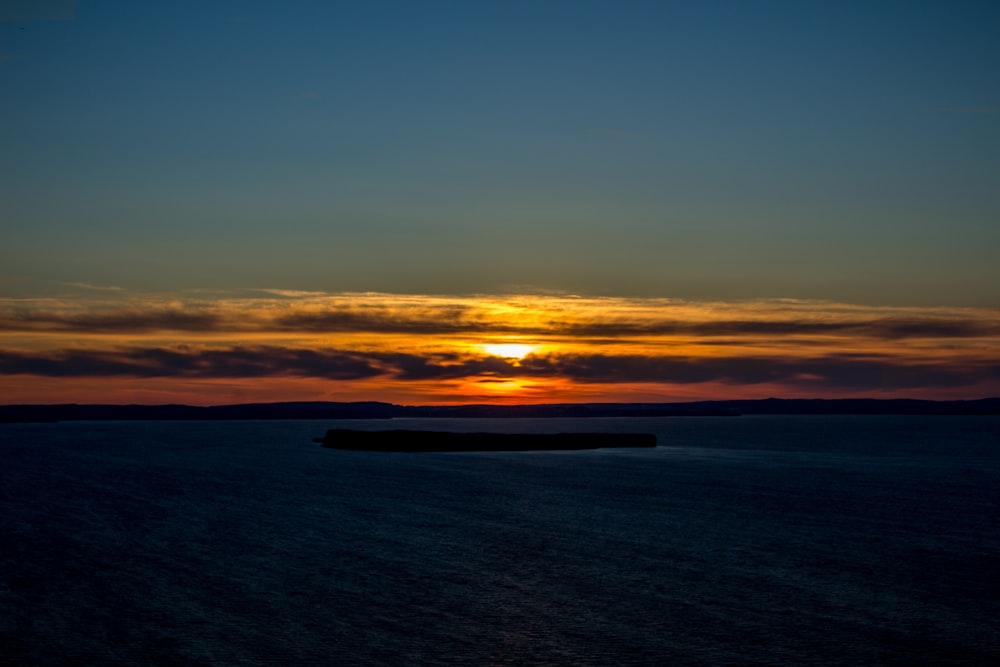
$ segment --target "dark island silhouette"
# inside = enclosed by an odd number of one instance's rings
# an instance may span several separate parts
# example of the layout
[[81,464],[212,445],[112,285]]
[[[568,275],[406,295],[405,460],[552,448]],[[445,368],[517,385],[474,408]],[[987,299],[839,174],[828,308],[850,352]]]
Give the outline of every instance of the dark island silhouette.
[[413,453],[422,452],[480,452],[503,451],[569,451],[608,448],[655,448],[657,443],[655,435],[642,433],[530,433],[463,432],[408,430],[385,430],[371,431],[344,429],[332,429],[327,431],[324,437],[313,439],[325,448],[362,451],[397,452]]

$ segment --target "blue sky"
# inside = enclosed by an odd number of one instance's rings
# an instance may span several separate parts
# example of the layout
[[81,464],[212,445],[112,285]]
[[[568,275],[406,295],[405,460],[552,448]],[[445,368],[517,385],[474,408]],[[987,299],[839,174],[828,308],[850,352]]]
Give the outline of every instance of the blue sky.
[[89,2],[82,0],[38,17],[8,10],[0,24],[0,287],[5,295],[39,295],[71,282],[144,291],[254,288],[435,294],[499,294],[529,290],[592,295],[709,299],[800,298],[887,305],[998,306],[1000,233],[1000,5],[992,2]]

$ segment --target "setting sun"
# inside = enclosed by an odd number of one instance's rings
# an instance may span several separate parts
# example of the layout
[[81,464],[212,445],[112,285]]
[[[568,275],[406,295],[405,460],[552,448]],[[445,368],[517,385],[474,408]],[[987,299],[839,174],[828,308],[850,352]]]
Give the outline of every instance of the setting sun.
[[501,344],[486,344],[482,346],[487,353],[494,356],[509,358],[521,359],[534,350],[534,346],[526,344],[505,343]]

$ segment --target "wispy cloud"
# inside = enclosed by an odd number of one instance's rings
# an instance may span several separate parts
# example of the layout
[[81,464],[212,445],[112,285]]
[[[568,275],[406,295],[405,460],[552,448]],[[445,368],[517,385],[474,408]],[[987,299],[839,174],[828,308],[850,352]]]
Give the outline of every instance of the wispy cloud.
[[858,355],[837,355],[797,358],[750,356],[719,356],[707,358],[591,355],[572,355],[549,358],[530,358],[525,365],[541,374],[549,374],[592,383],[645,382],[679,384],[722,382],[737,385],[768,383],[862,389],[900,389],[918,387],[946,387],[977,384],[983,380],[1000,380],[1000,363],[987,363],[958,366],[948,363],[911,363],[892,358]]
[[465,379],[477,382],[516,379],[558,379],[591,384],[651,383],[672,384],[726,383],[733,386],[764,384],[787,387],[856,389],[862,391],[966,386],[1000,381],[1000,361],[972,364],[934,363],[910,363],[875,355],[831,355],[801,358],[750,356],[726,356],[703,358],[672,356],[582,354],[532,355],[519,362],[490,356],[420,355],[399,353],[304,349],[267,346],[240,346],[214,349],[183,347],[168,348],[73,349],[41,352],[0,351],[0,373],[10,375],[22,374],[55,377],[103,377],[260,378],[290,376],[343,381],[381,377],[400,382]]
[[69,286],[81,289],[98,291],[121,292],[125,292],[124,288],[116,286],[104,286],[81,282],[70,282],[68,283],[63,283]]
[[[589,398],[627,386],[740,388],[761,387],[812,395],[833,391],[869,393],[971,387],[1000,392],[1000,310],[979,308],[887,308],[793,300],[730,302],[694,302],[666,299],[597,298],[538,294],[455,297],[369,293],[324,293],[274,289],[153,295],[114,289],[83,289],[82,297],[0,298],[0,375],[42,378],[171,378],[190,382],[239,378],[306,378],[311,382],[362,383],[375,399],[378,386],[437,392],[517,389],[543,401],[545,388],[557,388],[565,398],[573,386]],[[489,342],[526,343],[533,351],[521,360],[487,354]]]
[[[877,308],[815,302],[771,301],[722,303],[704,303],[649,299],[609,299],[530,295],[503,297],[446,297],[376,294],[331,294],[277,290],[259,290],[268,297],[136,296],[103,300],[0,299],[0,331],[139,332],[160,329],[210,333],[257,332],[319,334],[354,333],[430,335],[475,334],[621,339],[641,337],[736,338],[824,337],[867,338],[884,340],[1000,338],[1000,310],[948,308],[932,309]],[[123,295],[122,288],[75,283],[76,288]]]
[[56,314],[28,310],[13,313],[6,317],[0,317],[0,331],[31,331],[109,333],[137,333],[160,330],[209,332],[218,327],[219,319],[209,312],[190,312],[172,309],[134,311],[121,309],[102,313]]
[[318,377],[341,380],[357,379],[383,374],[381,370],[352,354],[272,347],[212,349],[197,349],[181,348],[133,348],[106,350],[64,350],[51,353],[28,353],[0,352],[0,373],[41,375],[54,377],[99,376],[217,378],[260,377],[291,375]]
[[315,298],[327,296],[327,293],[319,291],[293,290],[273,288],[258,288],[260,289],[250,290],[252,292],[261,293],[288,298],[292,299],[311,298]]

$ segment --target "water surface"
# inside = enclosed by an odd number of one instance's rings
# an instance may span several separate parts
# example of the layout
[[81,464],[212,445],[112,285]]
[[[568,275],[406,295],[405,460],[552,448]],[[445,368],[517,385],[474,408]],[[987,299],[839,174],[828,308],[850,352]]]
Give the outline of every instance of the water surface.
[[[519,664],[964,664],[988,664],[1000,658],[1000,542],[1000,419],[991,417],[745,417],[564,420],[402,420],[363,422],[100,422],[0,425],[0,522],[0,643],[8,660],[22,664]],[[633,431],[657,433],[661,446],[653,450],[450,454],[362,453],[322,449],[310,440],[333,427],[531,431]]]

